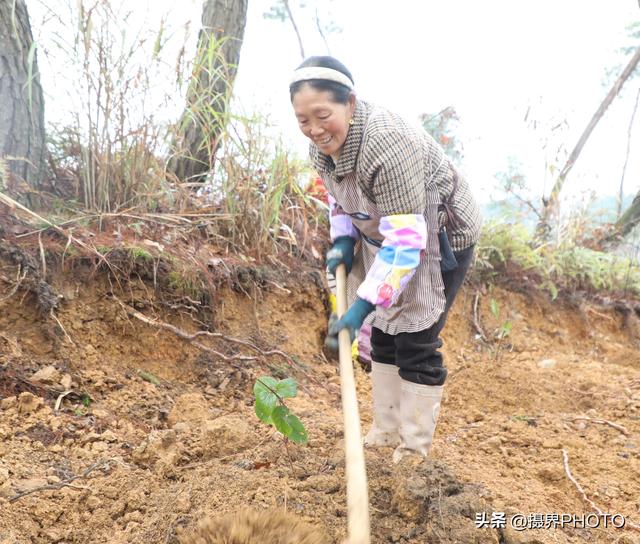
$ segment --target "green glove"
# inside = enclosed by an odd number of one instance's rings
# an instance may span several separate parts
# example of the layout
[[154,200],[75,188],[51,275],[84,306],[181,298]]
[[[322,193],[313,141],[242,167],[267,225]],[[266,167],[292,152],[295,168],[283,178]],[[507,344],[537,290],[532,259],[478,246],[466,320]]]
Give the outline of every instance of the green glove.
[[[357,297],[354,302],[340,319],[330,319],[329,326],[328,335],[325,341],[325,346],[331,350],[337,352],[339,348],[338,335],[340,330],[347,328],[349,331],[351,343],[356,337],[358,331],[362,325],[366,317],[375,309],[375,305],[363,299]],[[336,315],[332,313],[332,318]]]
[[339,264],[344,263],[348,274],[351,271],[354,257],[354,249],[356,241],[355,239],[349,236],[340,236],[334,240],[331,248],[327,253],[326,257],[327,261],[327,268],[330,273],[335,276],[336,269]]

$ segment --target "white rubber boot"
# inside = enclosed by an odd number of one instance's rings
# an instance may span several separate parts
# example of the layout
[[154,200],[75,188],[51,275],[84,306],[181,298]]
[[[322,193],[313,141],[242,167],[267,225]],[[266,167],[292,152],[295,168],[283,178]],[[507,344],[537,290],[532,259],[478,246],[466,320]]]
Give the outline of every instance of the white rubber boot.
[[398,368],[392,364],[385,364],[372,361],[371,377],[372,383],[373,425],[363,440],[366,447],[395,446],[400,443],[399,429],[400,417],[400,389],[401,379],[398,373]]
[[423,385],[401,380],[400,427],[401,444],[394,450],[393,461],[397,464],[405,455],[416,454],[426,457],[432,445],[435,430],[444,386],[435,386]]

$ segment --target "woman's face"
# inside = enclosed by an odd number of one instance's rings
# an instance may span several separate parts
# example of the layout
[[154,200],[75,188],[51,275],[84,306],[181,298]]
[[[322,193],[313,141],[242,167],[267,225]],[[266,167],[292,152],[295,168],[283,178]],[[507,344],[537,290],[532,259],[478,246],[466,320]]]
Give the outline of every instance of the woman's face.
[[342,104],[332,101],[332,94],[328,91],[317,90],[305,83],[294,95],[292,103],[299,127],[303,134],[315,143],[323,154],[330,155],[336,155],[342,147],[346,140],[349,127],[349,122],[355,110],[355,95],[351,93],[348,104]]

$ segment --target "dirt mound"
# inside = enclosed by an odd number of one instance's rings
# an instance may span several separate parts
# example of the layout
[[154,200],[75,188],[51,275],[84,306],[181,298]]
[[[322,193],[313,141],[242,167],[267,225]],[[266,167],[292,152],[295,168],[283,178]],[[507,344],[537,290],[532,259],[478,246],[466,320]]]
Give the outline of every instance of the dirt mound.
[[[0,543],[177,543],[207,518],[217,519],[245,508],[287,513],[326,532],[325,542],[341,542],[347,529],[342,423],[336,366],[320,352],[326,324],[325,300],[314,272],[270,276],[258,289],[219,284],[206,304],[134,273],[119,285],[105,273],[81,266],[60,273],[50,268],[46,284],[63,298],[44,313],[35,283],[15,285],[20,276],[15,260],[3,259],[0,268]],[[640,395],[638,333],[628,316],[588,304],[566,305],[497,289],[476,301],[476,292],[469,287],[458,300],[444,337],[449,374],[431,460],[393,466],[390,449],[367,450],[373,543],[433,543],[636,542],[639,535],[630,526],[640,519]],[[300,393],[287,404],[310,432],[307,447],[286,443],[274,429],[259,422],[253,411],[253,383],[259,376],[296,377]],[[556,514],[582,515],[594,511],[570,479],[569,472],[600,509],[628,517],[626,529],[581,527],[576,523],[539,528],[533,523]],[[364,430],[370,425],[370,381],[363,369],[355,368]],[[507,319],[513,324],[510,335],[500,342],[484,343],[479,337],[478,326],[488,339]],[[531,516],[532,529],[518,532],[508,525],[518,515]],[[491,298],[501,307],[499,316],[489,310]]]
[[208,518],[199,522],[195,532],[179,537],[180,544],[326,544],[328,537],[323,532],[300,521],[294,516],[277,510],[273,511],[257,512],[245,509],[237,513],[226,516],[216,520]]

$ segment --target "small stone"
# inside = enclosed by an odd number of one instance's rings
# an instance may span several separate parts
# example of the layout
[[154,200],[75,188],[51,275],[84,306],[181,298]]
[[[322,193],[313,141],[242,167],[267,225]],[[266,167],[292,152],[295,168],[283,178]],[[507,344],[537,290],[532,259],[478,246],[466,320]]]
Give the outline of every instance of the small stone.
[[89,432],[91,433],[88,433],[82,437],[82,442],[85,443],[94,442],[98,440],[100,440],[101,436],[97,433],[93,432]]
[[183,422],[177,422],[173,427],[176,433],[180,434],[188,432],[190,430],[190,426],[187,423]]
[[478,411],[474,411],[474,412],[467,414],[466,418],[465,418],[467,423],[472,423],[479,422],[485,419],[485,415],[481,412]]
[[254,462],[249,459],[240,459],[236,461],[233,464],[244,470],[253,470],[255,467],[255,462]]
[[548,482],[557,482],[563,480],[565,477],[564,469],[563,471],[560,467],[551,466],[540,469],[537,473],[538,477],[543,481]]
[[200,393],[186,393],[177,398],[174,405],[169,414],[167,423],[171,427],[180,422],[193,423],[199,424],[211,418],[208,412],[208,403]]
[[189,512],[192,506],[191,499],[189,493],[186,492],[179,494],[174,503],[175,510],[179,513],[185,514]]
[[49,475],[48,477],[47,475],[47,480],[48,484],[56,484],[61,482],[61,480],[58,476],[54,475]]
[[100,408],[94,407],[92,407],[91,411],[92,415],[96,417],[97,418],[108,418],[110,413],[106,410]]
[[562,446],[560,442],[557,440],[550,439],[543,441],[542,446],[545,449],[560,449]]
[[9,480],[9,471],[8,469],[4,467],[0,467],[0,485],[4,484],[5,482]]
[[60,380],[60,384],[64,389],[66,391],[71,389],[72,385],[72,378],[70,374],[64,374],[62,378]]
[[123,520],[126,522],[130,522],[141,523],[144,519],[144,517],[142,513],[138,510],[133,510],[135,511],[128,512],[124,515]]
[[0,408],[4,410],[7,410],[16,406],[17,402],[17,397],[13,396],[2,399],[0,402]]
[[502,444],[502,438],[498,436],[493,436],[486,440],[480,444],[480,448],[486,451],[492,450],[499,451]]
[[46,384],[57,384],[60,380],[60,373],[53,365],[49,365],[39,370],[30,377],[29,381],[41,383]]
[[54,543],[62,541],[65,537],[65,536],[62,530],[58,529],[51,528],[46,530],[43,534],[49,541]]
[[117,442],[117,438],[115,434],[111,430],[107,430],[101,434],[100,437],[102,440],[110,443]]
[[96,495],[92,495],[87,498],[85,503],[87,507],[91,510],[94,510],[102,506],[102,502]]
[[12,486],[11,481],[7,480],[7,481],[0,485],[0,497],[3,498],[8,498],[15,494],[15,492]]
[[102,452],[107,451],[109,446],[106,442],[101,441],[97,441],[92,444],[92,451],[97,452]]
[[549,358],[551,359],[544,359],[538,362],[538,367],[544,369],[549,369],[554,367],[557,365],[557,361],[554,359]]
[[36,411],[43,406],[43,400],[29,392],[24,392],[19,395],[18,400],[18,412],[22,414],[27,414],[32,413]]

